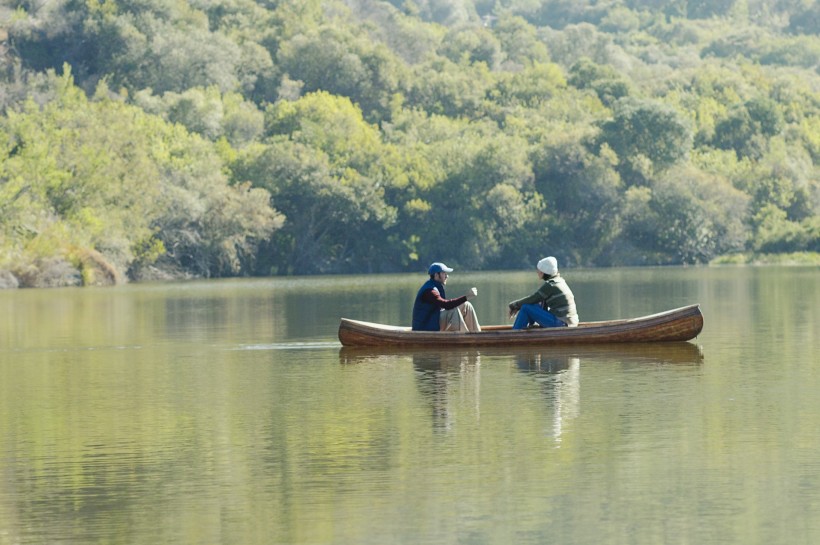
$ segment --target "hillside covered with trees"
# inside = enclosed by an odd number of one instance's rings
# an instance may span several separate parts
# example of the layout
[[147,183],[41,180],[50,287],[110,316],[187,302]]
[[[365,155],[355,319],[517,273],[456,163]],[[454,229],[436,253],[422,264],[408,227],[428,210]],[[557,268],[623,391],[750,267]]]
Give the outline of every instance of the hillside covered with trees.
[[0,7],[0,286],[98,285],[145,279],[253,275],[422,271],[434,259],[469,270],[530,268],[544,254],[556,255],[566,267],[707,263],[723,254],[820,252],[820,1],[808,0],[7,0]]

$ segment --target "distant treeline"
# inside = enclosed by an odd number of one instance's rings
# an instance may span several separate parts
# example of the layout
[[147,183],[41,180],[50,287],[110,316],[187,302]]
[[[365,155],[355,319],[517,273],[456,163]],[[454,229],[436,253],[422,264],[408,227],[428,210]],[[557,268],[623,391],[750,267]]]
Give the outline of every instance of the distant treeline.
[[435,259],[469,270],[526,268],[548,253],[557,256],[564,267],[706,263],[726,253],[820,252],[820,2],[808,0],[33,0],[9,0],[0,9],[0,205],[0,286],[100,285],[143,279],[253,275],[422,271]]

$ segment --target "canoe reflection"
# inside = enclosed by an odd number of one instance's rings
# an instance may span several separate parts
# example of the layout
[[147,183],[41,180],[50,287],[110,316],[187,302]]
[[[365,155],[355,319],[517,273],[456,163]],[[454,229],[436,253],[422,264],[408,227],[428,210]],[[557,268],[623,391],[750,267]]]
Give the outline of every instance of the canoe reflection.
[[674,364],[687,365],[700,365],[704,359],[700,346],[689,342],[673,342],[667,343],[613,344],[594,345],[586,347],[572,345],[568,346],[526,347],[519,348],[503,347],[484,347],[452,348],[432,347],[428,348],[408,347],[342,347],[339,354],[340,364],[353,364],[385,358],[412,357],[414,363],[424,368],[437,368],[443,370],[455,370],[472,361],[477,362],[482,358],[514,358],[520,368],[535,371],[551,372],[551,367],[568,358],[575,357],[583,361],[629,365],[633,364],[648,365]]
[[492,365],[508,362],[520,371],[533,376],[548,403],[544,432],[559,446],[566,424],[580,414],[580,383],[581,363],[624,366],[699,365],[703,359],[700,347],[689,342],[677,343],[597,345],[592,347],[552,347],[512,349],[508,347],[456,348],[385,348],[343,347],[339,355],[341,364],[355,364],[385,360],[412,361],[418,390],[429,406],[434,431],[445,432],[452,430],[458,410],[471,412],[477,421],[480,417],[481,363]]

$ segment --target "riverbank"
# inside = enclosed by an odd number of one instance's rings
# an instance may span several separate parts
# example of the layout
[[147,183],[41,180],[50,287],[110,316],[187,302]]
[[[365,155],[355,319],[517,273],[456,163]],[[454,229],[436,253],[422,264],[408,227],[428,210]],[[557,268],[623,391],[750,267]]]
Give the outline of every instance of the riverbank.
[[794,252],[796,253],[774,254],[744,253],[724,255],[712,260],[709,264],[717,266],[722,265],[813,265],[820,266],[820,252]]
[[[0,289],[99,286],[109,286],[125,283],[126,281],[111,274],[95,273],[95,269],[87,266],[81,271],[74,268],[66,261],[56,260],[34,273],[21,278],[9,271],[0,269]],[[820,266],[820,252],[796,252],[784,254],[769,254],[747,253],[725,255],[714,259],[707,265],[711,266],[744,265],[754,266],[765,265],[804,266]],[[185,279],[190,280],[196,277],[183,274],[178,271],[170,272],[157,270],[141,276],[140,280],[156,281]],[[131,283],[140,283],[133,279]]]

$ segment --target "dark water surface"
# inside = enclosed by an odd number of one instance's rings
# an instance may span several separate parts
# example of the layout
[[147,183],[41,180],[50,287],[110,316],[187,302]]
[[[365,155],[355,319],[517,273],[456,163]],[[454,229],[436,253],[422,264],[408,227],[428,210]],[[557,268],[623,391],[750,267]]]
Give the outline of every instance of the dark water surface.
[[[343,350],[335,337],[340,316],[407,325],[413,297],[423,275],[384,275],[132,285],[120,288],[0,291],[0,544],[455,544],[820,544],[820,270],[810,267],[565,270],[583,321],[631,317],[699,302],[706,318],[704,331],[695,342],[645,346],[451,350]],[[539,285],[534,272],[463,274],[455,271],[447,287],[451,297],[477,285],[475,304],[482,324],[504,323],[506,302],[532,292]]]

